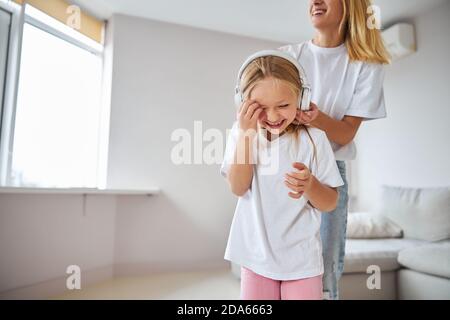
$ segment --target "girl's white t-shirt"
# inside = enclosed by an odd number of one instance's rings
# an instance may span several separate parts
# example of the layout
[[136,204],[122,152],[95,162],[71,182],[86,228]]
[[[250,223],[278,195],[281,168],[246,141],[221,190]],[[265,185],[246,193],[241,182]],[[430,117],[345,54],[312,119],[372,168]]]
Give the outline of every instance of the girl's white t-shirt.
[[[312,89],[312,101],[318,106],[320,110],[336,120],[342,120],[344,116],[352,116],[361,117],[366,120],[386,117],[383,87],[384,73],[384,68],[382,64],[359,62],[351,62],[345,44],[332,48],[325,48],[317,46],[311,40],[304,43],[284,46],[278,49],[292,55],[297,59],[304,69]],[[356,147],[354,141],[344,146],[331,142],[332,147],[335,154],[336,160],[353,160],[356,156]]]
[[[285,134],[270,143],[260,132],[257,139],[262,142],[260,148],[254,142],[258,162],[254,166],[254,173],[250,188],[243,196],[239,197],[232,222],[224,258],[246,267],[258,274],[276,280],[293,280],[317,276],[323,273],[322,249],[320,233],[321,212],[310,205],[305,195],[296,200],[287,195],[291,191],[284,183],[286,173],[296,171],[291,164],[298,162],[305,164],[320,182],[331,187],[337,187],[343,184],[330,144],[324,132],[315,128],[308,128],[316,148],[316,157],[314,157],[313,146],[305,130],[300,130],[298,148],[293,147],[294,135]],[[225,178],[233,161],[239,132],[238,123],[235,122],[228,136],[223,163],[220,171]]]

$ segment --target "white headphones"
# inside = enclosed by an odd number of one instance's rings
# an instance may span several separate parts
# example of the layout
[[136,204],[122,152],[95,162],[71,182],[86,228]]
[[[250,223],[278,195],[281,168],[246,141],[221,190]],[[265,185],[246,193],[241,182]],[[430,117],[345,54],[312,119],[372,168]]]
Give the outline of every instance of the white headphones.
[[247,59],[240,68],[237,79],[237,83],[235,89],[235,103],[238,107],[243,101],[243,95],[240,89],[240,84],[242,75],[246,67],[253,61],[258,58],[263,57],[270,56],[274,56],[286,59],[290,62],[297,68],[302,85],[302,90],[299,95],[298,108],[302,110],[306,111],[310,109],[311,96],[311,88],[310,86],[303,68],[302,67],[295,58],[288,54],[278,50],[263,50],[256,53],[247,58]]

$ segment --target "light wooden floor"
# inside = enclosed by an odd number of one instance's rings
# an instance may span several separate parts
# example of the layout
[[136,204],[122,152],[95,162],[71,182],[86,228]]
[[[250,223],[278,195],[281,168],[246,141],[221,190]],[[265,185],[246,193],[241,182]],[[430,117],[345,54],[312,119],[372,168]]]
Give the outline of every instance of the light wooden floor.
[[211,299],[235,300],[239,299],[240,289],[240,280],[233,276],[229,268],[210,271],[156,274],[147,276],[115,278],[103,283],[98,284],[78,290],[74,290],[54,298],[57,299],[162,299],[160,300],[171,299],[175,300],[180,299],[196,300]]

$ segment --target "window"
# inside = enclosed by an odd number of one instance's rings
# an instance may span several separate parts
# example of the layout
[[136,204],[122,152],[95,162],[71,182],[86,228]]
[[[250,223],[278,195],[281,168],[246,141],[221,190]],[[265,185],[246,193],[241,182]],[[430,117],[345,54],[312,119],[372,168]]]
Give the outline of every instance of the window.
[[6,68],[7,64],[8,48],[11,20],[11,14],[8,12],[0,8],[0,128],[1,128],[4,100],[4,90],[6,82]]
[[95,45],[79,36],[73,37],[73,30],[27,5],[25,12],[26,16],[23,30],[17,100],[13,130],[12,151],[8,185],[26,187],[66,188],[71,187],[98,187],[99,158],[101,127],[102,57],[101,46]]

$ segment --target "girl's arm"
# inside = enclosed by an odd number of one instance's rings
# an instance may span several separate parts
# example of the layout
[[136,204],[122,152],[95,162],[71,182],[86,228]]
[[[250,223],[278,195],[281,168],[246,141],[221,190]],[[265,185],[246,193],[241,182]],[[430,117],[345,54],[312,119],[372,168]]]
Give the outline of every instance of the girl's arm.
[[303,163],[294,163],[293,167],[299,171],[288,173],[285,177],[286,181],[285,182],[286,186],[294,192],[289,192],[289,196],[295,199],[298,199],[305,194],[311,205],[319,210],[323,212],[328,212],[332,211],[336,208],[338,201],[338,193],[336,189],[327,186],[321,183],[315,176],[311,174],[308,168]]
[[235,150],[234,160],[230,167],[228,175],[228,179],[232,192],[239,197],[244,195],[247,191],[250,188],[253,176],[253,144],[255,141],[257,126],[257,122],[262,110],[259,104],[252,100],[247,100],[241,104],[238,112],[239,128],[240,128]]
[[323,212],[329,212],[333,211],[336,207],[338,202],[338,191],[334,188],[329,187],[321,183],[313,176],[311,176],[312,182],[311,180],[311,185],[310,190],[306,192],[307,197],[311,205],[319,210]]
[[301,123],[305,123],[322,130],[325,132],[329,140],[341,145],[345,145],[351,142],[354,138],[362,122],[363,118],[351,116],[346,116],[341,120],[336,120],[324,113],[320,111],[316,105],[312,103],[310,111],[302,112],[298,114],[297,120]]
[[253,175],[253,164],[251,163],[253,158],[252,154],[253,146],[252,148],[253,139],[250,135],[246,135],[242,133],[239,137],[237,141],[236,149],[233,163],[230,167],[228,175],[228,181],[230,185],[231,191],[237,196],[243,196],[247,191],[250,187],[252,181]]

